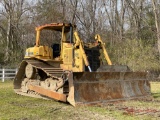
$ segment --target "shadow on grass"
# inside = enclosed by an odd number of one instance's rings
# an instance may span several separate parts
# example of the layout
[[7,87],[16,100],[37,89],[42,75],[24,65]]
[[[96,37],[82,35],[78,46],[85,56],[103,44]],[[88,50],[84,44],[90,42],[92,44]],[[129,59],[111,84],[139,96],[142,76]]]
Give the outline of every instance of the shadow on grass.
[[160,98],[160,93],[152,93],[152,96],[155,98]]

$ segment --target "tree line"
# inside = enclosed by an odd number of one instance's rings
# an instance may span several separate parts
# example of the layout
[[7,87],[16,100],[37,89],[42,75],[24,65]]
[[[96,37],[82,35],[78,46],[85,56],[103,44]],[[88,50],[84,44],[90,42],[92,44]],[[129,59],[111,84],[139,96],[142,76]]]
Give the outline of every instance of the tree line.
[[[35,39],[35,27],[39,25],[55,22],[59,22],[71,23],[76,24],[81,37],[85,42],[92,42],[94,39],[94,35],[98,33],[102,36],[103,41],[105,41],[107,49],[111,58],[112,62],[115,64],[127,65],[136,71],[139,70],[145,70],[152,69],[157,70],[159,69],[160,47],[160,27],[159,23],[160,19],[159,15],[160,9],[160,2],[157,0],[0,0],[0,45],[1,49],[0,54],[0,62],[1,66],[11,66],[15,67],[23,59],[25,51],[27,47],[33,46]],[[44,44],[50,44],[52,36],[53,39],[57,34],[52,35],[41,42],[47,42]],[[41,35],[44,37],[49,36],[46,34],[52,34],[50,33],[45,33]]]

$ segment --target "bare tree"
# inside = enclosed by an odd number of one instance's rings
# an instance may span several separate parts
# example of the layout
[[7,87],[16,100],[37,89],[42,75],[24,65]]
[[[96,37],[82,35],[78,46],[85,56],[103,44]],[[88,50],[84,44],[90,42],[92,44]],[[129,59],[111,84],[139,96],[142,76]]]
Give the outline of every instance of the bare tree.
[[62,18],[64,22],[66,19],[66,11],[67,13],[66,8],[66,0],[61,0],[62,12]]
[[77,8],[78,10],[75,15],[76,15],[77,21],[78,27],[79,25],[80,30],[83,35],[84,38],[89,41],[92,41],[94,35],[97,30],[96,31],[97,22],[98,24],[97,20],[97,16],[96,12],[97,12],[99,8],[98,7],[100,6],[97,6],[98,2],[98,0],[90,0],[86,1],[82,0],[78,3],[79,6]]
[[159,23],[160,21],[158,15],[158,8],[157,4],[158,6],[158,1],[156,0],[152,0],[152,4],[155,18],[155,22],[157,33],[157,40],[158,38],[157,42],[158,48],[159,54],[160,52],[160,28]]
[[[6,33],[6,43],[5,56],[5,60],[6,62],[10,61],[11,57],[11,56],[15,56],[14,58],[16,59],[16,51],[17,51],[19,47],[18,48],[18,43],[21,38],[20,39],[21,35],[21,30],[19,29],[20,19],[21,19],[23,14],[25,13],[26,9],[24,9],[24,2],[26,1],[22,0],[1,0],[0,3],[2,7],[3,7],[1,12],[1,16],[5,18],[3,19],[6,19],[7,23],[7,28],[3,27],[3,31],[7,32]],[[2,26],[1,27],[2,29]]]
[[71,18],[71,23],[76,24],[76,17],[78,4],[78,0],[70,0],[71,7],[70,7],[72,15]]
[[133,31],[133,33],[135,33],[134,37],[139,39],[140,37],[141,32],[142,18],[143,6],[144,0],[133,0],[135,1],[129,0],[125,0],[127,4],[129,11],[128,9],[128,14],[130,14],[132,15],[129,15],[131,24],[131,27],[134,28]]
[[125,10],[126,4],[125,0],[111,0],[107,1],[103,0],[104,10],[105,8],[106,17],[108,20],[109,26],[110,24],[111,32],[111,38],[112,44],[114,40],[118,41],[122,41],[122,40],[124,37],[124,26],[125,14]]
[[126,7],[125,0],[121,0],[121,7],[119,17],[119,21],[120,31],[119,29],[120,33],[120,40],[123,40],[124,38],[124,26],[125,18],[125,14],[126,8],[125,10]]

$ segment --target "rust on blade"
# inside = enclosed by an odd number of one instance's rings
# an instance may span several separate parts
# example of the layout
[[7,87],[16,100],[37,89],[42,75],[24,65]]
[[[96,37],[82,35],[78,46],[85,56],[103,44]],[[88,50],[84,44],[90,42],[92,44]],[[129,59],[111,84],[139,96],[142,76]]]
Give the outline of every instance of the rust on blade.
[[131,99],[135,99],[145,97],[150,95],[150,86],[149,82],[146,78],[146,73],[134,72],[84,72],[80,73],[73,73],[74,83],[74,89],[75,101],[78,102],[86,103],[93,102],[105,102],[113,100],[118,100]]
[[64,94],[59,93],[46,89],[43,88],[35,85],[28,85],[28,87],[29,89],[34,91],[43,95],[54,99],[60,101],[66,102],[66,95]]

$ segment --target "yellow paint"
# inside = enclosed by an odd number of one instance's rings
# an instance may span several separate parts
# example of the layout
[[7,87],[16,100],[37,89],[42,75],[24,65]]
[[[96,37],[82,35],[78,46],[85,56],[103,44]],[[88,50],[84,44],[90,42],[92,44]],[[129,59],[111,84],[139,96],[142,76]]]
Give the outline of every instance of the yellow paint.
[[[66,70],[70,70],[74,72],[81,72],[85,71],[85,65],[88,66],[90,65],[86,54],[84,50],[84,46],[83,42],[80,38],[77,31],[74,27],[73,35],[74,39],[74,43],[69,43],[69,42],[66,37],[68,33],[69,35],[69,31],[65,32],[66,28],[64,27],[69,27],[67,28],[68,30],[70,26],[63,26],[63,24],[49,24],[41,26],[40,26],[36,28],[36,45],[33,47],[28,48],[26,51],[25,57],[23,58],[34,58],[41,59],[41,60],[53,62],[53,65],[56,60],[60,62],[58,63],[61,67],[62,69]],[[41,30],[46,29],[58,30],[57,29],[58,26],[60,28],[58,28],[61,33],[61,40],[60,42],[61,46],[60,55],[58,59],[55,58],[53,54],[54,53],[52,48],[48,46],[46,46],[40,45],[40,34]],[[105,46],[100,37],[100,35],[96,35],[95,37],[96,41],[102,43],[99,45],[101,45],[104,55],[109,65],[112,65],[111,61],[105,48]]]
[[86,66],[89,66],[89,63],[87,57],[83,48],[82,45],[83,44],[81,39],[80,39],[77,31],[74,31],[74,35],[77,43],[76,44],[76,45],[79,44],[80,54],[82,55],[84,62]]
[[40,59],[53,59],[53,53],[52,48],[51,48],[47,46],[33,46],[35,47],[31,47],[26,50],[25,57],[23,58],[30,58],[34,57]]
[[105,42],[104,44],[99,34],[96,34],[95,37],[95,41],[96,39],[98,43],[99,41],[102,48],[106,61],[107,59],[108,65],[112,65],[112,63],[108,54],[105,47]]
[[36,46],[39,46],[40,44],[40,30],[37,30],[36,35]]

